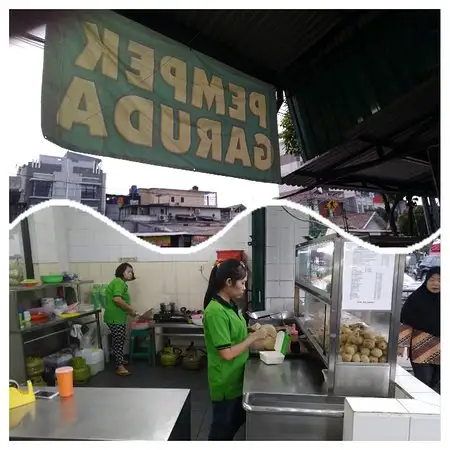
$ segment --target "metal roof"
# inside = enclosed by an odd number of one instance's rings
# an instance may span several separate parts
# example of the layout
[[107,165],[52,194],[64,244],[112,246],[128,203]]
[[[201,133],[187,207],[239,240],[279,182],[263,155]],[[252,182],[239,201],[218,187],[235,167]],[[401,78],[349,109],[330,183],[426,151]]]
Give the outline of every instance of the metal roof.
[[324,38],[337,30],[340,26],[361,16],[368,16],[378,13],[364,10],[117,10],[118,13],[228,65],[281,88],[285,88],[288,83],[288,71],[295,68],[302,56]]
[[318,186],[391,193],[401,192],[406,194],[437,197],[432,171],[426,150],[434,151],[440,158],[440,115],[438,102],[440,97],[440,81],[438,77],[433,77],[402,98],[377,113],[356,127],[347,137],[346,142],[307,162],[300,168],[283,178],[283,183],[308,189]]

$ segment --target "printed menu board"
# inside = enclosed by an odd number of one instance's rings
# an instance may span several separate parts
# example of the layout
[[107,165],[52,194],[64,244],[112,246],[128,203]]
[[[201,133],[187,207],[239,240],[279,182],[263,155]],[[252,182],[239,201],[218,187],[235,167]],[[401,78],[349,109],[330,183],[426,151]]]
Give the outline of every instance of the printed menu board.
[[395,263],[395,255],[380,254],[360,246],[352,242],[346,242],[344,245],[344,254],[342,288],[342,310],[353,311],[360,310],[391,311],[392,301],[393,287]]

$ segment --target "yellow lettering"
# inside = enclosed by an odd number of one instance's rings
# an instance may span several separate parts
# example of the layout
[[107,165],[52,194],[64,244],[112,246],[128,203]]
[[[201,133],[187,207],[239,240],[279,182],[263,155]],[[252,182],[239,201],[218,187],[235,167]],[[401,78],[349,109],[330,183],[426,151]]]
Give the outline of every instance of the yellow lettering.
[[[114,111],[114,123],[120,135],[129,142],[134,144],[152,147],[153,141],[153,123],[154,109],[152,101],[135,95],[130,95],[119,98]],[[138,114],[137,127],[134,126],[131,121],[132,114]]]
[[235,107],[229,106],[229,114],[230,118],[231,118],[245,122],[246,120],[246,96],[245,89],[239,86],[229,83],[229,89],[232,94],[231,99],[231,104]]
[[160,68],[161,74],[164,79],[170,86],[174,87],[174,98],[182,103],[186,103],[187,99],[187,66],[185,62],[177,58],[165,56],[161,59],[161,63]]
[[200,139],[196,155],[202,158],[207,159],[210,153],[213,160],[221,163],[222,157],[221,122],[210,120],[209,119],[201,118],[197,122],[197,130],[199,138]]
[[210,84],[208,81],[207,76],[204,70],[196,67],[194,67],[193,79],[194,78],[193,84],[192,101],[191,99],[192,105],[200,109],[203,107],[203,98],[206,99],[208,109],[210,111],[215,101],[216,109],[216,114],[221,115],[225,115],[225,100],[222,80],[216,76],[212,76]]
[[174,110],[166,105],[161,104],[161,140],[164,147],[169,151],[176,154],[184,154],[189,151],[191,143],[191,137],[190,114],[180,110],[178,112],[178,130],[179,128],[178,139],[174,135],[175,122],[174,117]]
[[97,25],[89,22],[84,22],[84,30],[87,41],[83,50],[76,60],[75,65],[87,70],[93,71],[101,59],[101,68],[102,74],[117,81],[118,75],[118,57],[119,35],[105,28],[103,32],[103,40],[100,36]]
[[136,55],[131,57],[130,67],[135,70],[133,72],[126,69],[126,75],[128,82],[138,87],[149,91],[153,91],[154,75],[154,50],[151,48],[130,40],[128,46],[128,51]]
[[266,135],[260,133],[256,133],[254,139],[255,137],[256,146],[253,147],[254,153],[254,165],[258,170],[265,171],[271,168],[273,161],[273,150],[272,145],[269,139]]
[[[57,113],[57,123],[63,128],[67,130],[71,130],[74,124],[79,124],[86,125],[91,136],[100,137],[107,137],[107,132],[94,82],[80,78],[75,76],[72,80],[62,101],[59,109]],[[80,109],[81,104],[84,99],[84,108]]]
[[250,110],[255,116],[259,117],[259,126],[263,128],[267,128],[266,107],[266,103],[265,96],[255,92],[251,92],[249,99],[249,106]]
[[244,130],[241,128],[233,126],[232,128],[230,140],[226,156],[225,161],[233,165],[237,159],[242,161],[243,166],[247,167],[251,167],[251,163],[248,151]]

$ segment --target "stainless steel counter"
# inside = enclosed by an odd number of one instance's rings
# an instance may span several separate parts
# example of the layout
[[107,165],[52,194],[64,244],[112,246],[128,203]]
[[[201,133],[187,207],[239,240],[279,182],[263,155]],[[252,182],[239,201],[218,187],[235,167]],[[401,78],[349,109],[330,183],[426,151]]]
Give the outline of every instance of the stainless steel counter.
[[344,397],[329,397],[321,370],[325,367],[320,362],[314,359],[305,358],[288,360],[280,365],[266,365],[258,359],[250,359],[246,366],[243,391],[244,395],[243,406],[247,413],[246,440],[264,440],[268,441],[283,440],[342,440],[343,427]]
[[174,322],[158,322],[154,324],[155,329],[156,328],[179,329],[192,329],[203,330],[203,326],[200,326],[188,323]]
[[286,359],[283,364],[277,365],[266,365],[258,358],[248,360],[245,370],[244,386],[243,393],[288,394],[313,395],[326,395],[326,388],[321,371],[323,367],[320,362],[309,358],[297,359]]
[[203,326],[198,326],[193,324],[185,323],[165,323],[156,323],[154,326],[154,330],[155,336],[183,337],[189,337],[204,338],[204,330]]
[[36,400],[35,404],[10,410],[10,440],[119,440],[123,441],[134,440],[151,441],[190,440],[190,391],[184,389],[76,388],[74,396],[66,399],[58,398],[51,400]]

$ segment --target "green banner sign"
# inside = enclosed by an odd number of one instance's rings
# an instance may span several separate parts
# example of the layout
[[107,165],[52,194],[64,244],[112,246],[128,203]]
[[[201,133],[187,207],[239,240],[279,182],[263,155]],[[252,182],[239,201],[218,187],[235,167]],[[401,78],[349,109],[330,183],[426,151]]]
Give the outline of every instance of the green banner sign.
[[253,78],[114,13],[102,11],[77,12],[72,21],[47,25],[45,49],[42,96],[42,130],[45,137],[59,146],[80,152],[165,166],[275,183],[280,183],[280,168],[274,87]]

